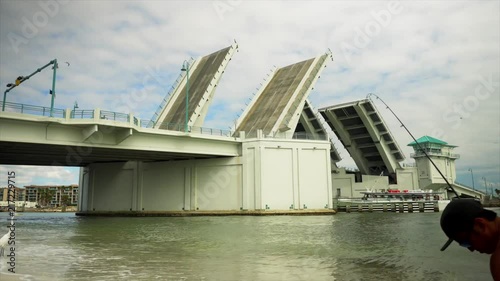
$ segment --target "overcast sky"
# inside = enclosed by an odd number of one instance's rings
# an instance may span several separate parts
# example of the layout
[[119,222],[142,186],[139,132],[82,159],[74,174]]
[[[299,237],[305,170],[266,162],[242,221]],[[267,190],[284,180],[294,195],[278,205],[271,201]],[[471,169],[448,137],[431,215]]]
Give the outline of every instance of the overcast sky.
[[[0,83],[3,87],[20,75],[28,75],[56,57],[60,63],[57,78],[55,108],[72,108],[76,100],[80,109],[100,108],[110,110],[109,105],[135,97],[135,102],[126,102],[128,110],[143,119],[150,119],[178,75],[183,61],[208,54],[228,46],[236,40],[239,46],[218,87],[204,127],[228,129],[273,66],[281,67],[320,55],[331,49],[334,59],[323,72],[309,98],[316,108],[362,99],[370,92],[376,93],[386,101],[416,137],[429,135],[458,146],[454,151],[462,156],[457,162],[458,181],[472,186],[470,169],[474,170],[475,188],[484,188],[484,176],[489,187],[500,188],[500,69],[500,1],[420,1],[416,2],[334,1],[35,1],[16,1],[0,0]],[[16,170],[18,184],[72,184],[78,182],[78,168],[0,166],[0,175],[5,175],[7,170]],[[8,94],[7,101],[37,105],[50,106],[51,71],[47,68]],[[407,157],[405,163],[411,163],[409,143],[411,138],[382,104],[375,103]],[[343,160],[339,166],[355,167],[346,150],[339,149]]]

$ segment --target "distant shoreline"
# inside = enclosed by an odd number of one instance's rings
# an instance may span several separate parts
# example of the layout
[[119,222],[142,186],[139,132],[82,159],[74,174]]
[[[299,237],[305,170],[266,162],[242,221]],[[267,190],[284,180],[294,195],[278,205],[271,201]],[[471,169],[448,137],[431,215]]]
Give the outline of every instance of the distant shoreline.
[[[58,212],[73,213],[77,212],[77,206],[67,206],[64,212],[62,209],[62,207],[50,208],[25,208],[24,211],[20,207],[16,208],[16,212],[22,213],[22,212]],[[7,212],[7,210],[1,209],[0,208],[0,212]]]

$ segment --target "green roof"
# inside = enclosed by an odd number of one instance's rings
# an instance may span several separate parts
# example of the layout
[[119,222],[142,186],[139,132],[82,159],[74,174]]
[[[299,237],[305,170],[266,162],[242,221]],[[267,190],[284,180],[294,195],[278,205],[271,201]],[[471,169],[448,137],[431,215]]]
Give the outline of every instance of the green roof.
[[451,146],[452,145],[448,145],[448,143],[438,139],[428,136],[424,136],[418,139],[417,138],[417,142],[414,141],[408,144],[408,146],[416,146],[418,141],[419,144],[428,143],[443,145],[447,146]]

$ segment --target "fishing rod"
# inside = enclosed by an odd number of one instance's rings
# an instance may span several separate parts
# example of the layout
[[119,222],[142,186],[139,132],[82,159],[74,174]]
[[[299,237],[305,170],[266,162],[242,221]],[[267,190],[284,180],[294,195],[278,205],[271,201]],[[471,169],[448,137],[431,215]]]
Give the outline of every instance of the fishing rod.
[[399,122],[401,125],[407,132],[411,137],[417,145],[419,149],[423,152],[427,159],[431,162],[434,167],[445,181],[448,186],[448,191],[451,191],[450,190],[455,194],[457,198],[461,197],[458,193],[449,182],[434,162],[420,144],[415,138],[409,130],[395,113],[385,102],[384,100],[377,95],[373,93],[369,93],[366,98],[370,100],[371,102],[370,96],[374,96],[383,103],[386,107],[395,117]]

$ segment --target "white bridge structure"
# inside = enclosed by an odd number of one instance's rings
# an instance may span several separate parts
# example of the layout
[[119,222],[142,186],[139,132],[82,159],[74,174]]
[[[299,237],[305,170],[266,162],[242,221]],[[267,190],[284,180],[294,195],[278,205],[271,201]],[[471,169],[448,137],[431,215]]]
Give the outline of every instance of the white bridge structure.
[[[177,215],[210,212],[232,214],[285,212],[332,213],[334,198],[355,197],[368,188],[385,188],[420,189],[419,183],[432,183],[436,180],[430,176],[428,180],[420,179],[418,168],[400,166],[404,156],[375,107],[370,101],[364,100],[315,110],[308,98],[314,85],[332,56],[331,52],[274,70],[238,120],[233,131],[210,129],[202,127],[217,85],[238,46],[234,44],[209,55],[188,62],[189,73],[182,73],[151,119],[143,120],[131,114],[102,110],[50,109],[46,107],[5,102],[7,110],[0,112],[0,164],[60,166],[80,166],[78,215]],[[341,159],[327,130],[331,129],[358,165],[359,170],[353,172],[336,166]],[[454,171],[450,171],[449,178],[455,180]]]
[[[310,124],[315,117],[302,115],[307,96],[325,64],[330,53],[308,60],[307,65],[301,65],[299,73],[290,73],[296,82],[288,86],[287,97],[279,102],[285,110],[271,112],[270,117],[278,117],[273,124],[253,124],[247,135],[243,126],[238,132],[201,128],[217,84],[237,46],[233,45],[212,54],[190,62],[188,125],[184,122],[187,76],[182,74],[151,120],[142,120],[133,115],[97,109],[89,110],[53,109],[53,117],[47,116],[49,112],[45,107],[6,102],[6,111],[0,113],[0,164],[74,166],[80,166],[79,199],[78,214],[82,215],[183,213],[208,211],[245,212],[263,212],[284,211],[289,212],[311,211],[332,212],[331,143],[328,136]],[[309,131],[293,133],[300,122],[309,124]],[[260,116],[247,114],[246,122],[252,122]],[[270,128],[277,128],[282,134],[270,134]],[[268,82],[272,84],[282,76],[277,75]]]

